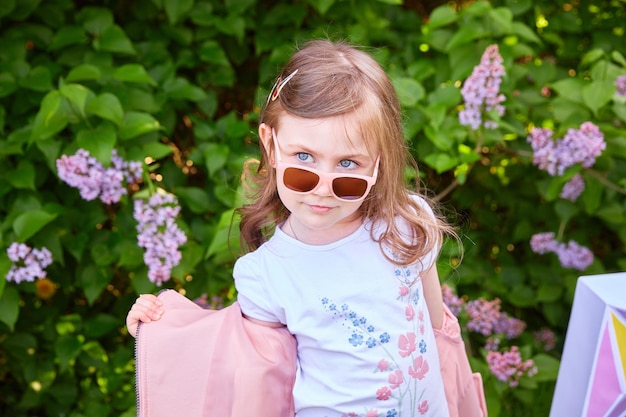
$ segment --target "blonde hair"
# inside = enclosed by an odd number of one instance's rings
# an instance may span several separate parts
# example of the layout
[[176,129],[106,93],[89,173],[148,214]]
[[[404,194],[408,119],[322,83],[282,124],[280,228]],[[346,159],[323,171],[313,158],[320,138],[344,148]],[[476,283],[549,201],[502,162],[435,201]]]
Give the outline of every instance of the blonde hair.
[[[384,225],[384,232],[377,239],[384,253],[392,262],[405,265],[414,263],[434,249],[438,250],[445,234],[455,232],[440,216],[434,216],[414,198],[405,183],[405,169],[408,165],[417,170],[417,166],[407,149],[402,128],[400,105],[391,81],[380,65],[367,53],[347,43],[316,40],[307,43],[293,55],[277,78],[274,89],[293,72],[298,71],[282,88],[274,100],[268,100],[261,114],[260,122],[279,129],[281,115],[288,114],[302,118],[319,119],[335,116],[356,118],[360,135],[371,155],[381,155],[378,179],[359,209],[363,217],[371,220],[374,225]],[[238,209],[241,219],[240,225],[242,248],[254,251],[267,240],[277,225],[288,217],[289,213],[283,205],[277,191],[275,169],[268,168],[269,156],[261,145],[261,161],[247,161],[241,178],[252,202]],[[397,222],[399,216],[409,225],[411,236],[400,233]],[[388,247],[395,256],[391,259],[383,247]]]

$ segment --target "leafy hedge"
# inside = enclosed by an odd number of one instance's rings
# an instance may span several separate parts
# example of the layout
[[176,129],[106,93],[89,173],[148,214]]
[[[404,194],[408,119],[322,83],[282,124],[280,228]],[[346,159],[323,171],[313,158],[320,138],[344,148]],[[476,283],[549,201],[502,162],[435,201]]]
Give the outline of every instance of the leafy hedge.
[[[215,304],[234,300],[230,268],[239,251],[235,226],[231,231],[233,208],[240,204],[239,176],[244,159],[257,154],[255,129],[260,105],[278,69],[299,42],[316,37],[344,38],[367,47],[392,76],[405,112],[407,138],[421,166],[421,179],[456,216],[466,247],[461,264],[454,246],[447,247],[439,263],[441,279],[465,300],[499,300],[501,310],[527,324],[526,331],[506,343],[519,347],[524,359],[533,359],[539,373],[521,379],[517,388],[497,379],[487,367],[484,336],[467,330],[476,368],[484,374],[491,416],[532,410],[537,393],[550,390],[555,378],[559,347],[547,353],[532,332],[549,327],[562,343],[577,276],[626,269],[623,246],[626,241],[626,99],[618,93],[615,81],[626,73],[623,8],[614,2],[600,1],[580,9],[569,3],[537,0],[474,2],[457,10],[435,3],[392,0],[270,2],[251,0],[94,0],[4,0],[0,6],[0,248],[0,415],[127,416],[135,414],[133,341],[124,330],[124,317],[138,293],[156,291],[138,243],[133,200],[145,201],[160,190],[174,196],[181,210],[175,222],[186,237],[180,259],[163,285]],[[533,150],[527,140],[534,126],[549,129],[557,139],[590,121],[601,130],[606,146],[591,168],[574,163],[561,175],[551,175],[533,164]],[[459,112],[466,107],[460,90],[489,45],[498,45],[506,73],[500,87],[506,112],[485,112],[482,116],[498,124],[496,129],[473,129],[459,123]],[[114,178],[117,158],[142,163],[143,179],[123,183],[126,193],[113,200],[84,199],[78,189],[61,179],[57,160],[74,156],[80,148],[96,158],[89,163],[98,175]],[[593,262],[582,271],[563,267],[557,255],[534,253],[529,243],[534,234],[552,232],[556,242],[572,241],[593,251]],[[7,281],[16,267],[27,267],[25,260],[16,262],[16,242],[36,250],[48,250],[53,261],[32,281]],[[560,197],[561,189],[577,174],[581,174],[586,188],[574,202]],[[540,415],[547,414],[545,397]]]

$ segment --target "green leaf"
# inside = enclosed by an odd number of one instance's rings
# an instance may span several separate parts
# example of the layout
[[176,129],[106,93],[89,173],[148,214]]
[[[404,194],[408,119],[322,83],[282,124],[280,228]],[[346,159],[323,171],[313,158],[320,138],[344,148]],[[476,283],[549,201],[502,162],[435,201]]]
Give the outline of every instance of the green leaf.
[[433,125],[424,127],[424,132],[431,143],[432,143],[440,150],[444,151],[448,151],[452,149],[455,143],[455,138],[443,131],[436,129]]
[[591,109],[596,117],[600,108],[609,103],[615,94],[616,88],[613,81],[604,80],[602,81],[593,81],[583,87],[582,92],[583,101],[587,107]]
[[555,82],[551,84],[551,87],[561,96],[567,99],[576,103],[583,103],[582,91],[586,83],[584,81],[577,78],[567,78]]
[[552,356],[542,353],[540,353],[532,358],[537,368],[537,374],[533,378],[540,382],[543,381],[554,381],[557,379],[560,362]]
[[15,8],[16,4],[16,0],[3,0],[0,4],[0,17],[6,16],[10,14]]
[[617,202],[611,202],[607,203],[597,210],[596,215],[597,216],[602,219],[606,222],[610,224],[617,225],[623,225],[625,212],[624,208]]
[[119,126],[124,125],[124,111],[118,97],[111,93],[104,93],[93,98],[87,103],[86,110],[88,112],[110,121]]
[[392,78],[393,85],[398,95],[400,102],[403,106],[411,107],[416,105],[418,101],[425,97],[425,88],[417,81],[410,78]]
[[154,132],[160,130],[161,126],[157,120],[149,114],[142,112],[126,112],[123,124],[120,129],[119,135],[120,139],[125,140],[133,138],[150,132]]
[[81,10],[77,20],[83,21],[83,26],[85,30],[96,37],[102,34],[113,25],[114,19],[112,11],[106,8],[100,7],[86,7]]
[[543,283],[539,286],[537,293],[537,300],[541,302],[553,302],[559,300],[559,299],[563,293],[563,287],[561,284]]
[[381,3],[383,3],[393,5],[402,5],[404,0],[376,0],[379,1]]
[[174,25],[184,16],[190,11],[193,6],[194,2],[193,0],[164,0],[164,5],[165,11],[169,21],[170,25]]
[[55,90],[48,93],[43,100],[40,108],[36,116],[32,132],[32,139],[37,140],[46,139],[54,135],[65,128],[68,124],[69,120],[64,108],[63,97],[59,91]]
[[55,214],[51,214],[42,210],[33,210],[22,213],[16,217],[13,223],[13,229],[19,242],[24,242],[35,234],[58,216]]
[[225,19],[218,19],[216,22],[216,26],[221,32],[226,34],[235,36],[236,39],[241,43],[245,35],[245,31],[246,27],[245,21],[243,17],[236,15],[230,15]]
[[604,56],[604,50],[600,48],[596,48],[586,52],[581,61],[581,65],[584,66],[588,66],[592,64],[600,59]]
[[0,75],[0,98],[7,96],[13,93],[18,87],[15,77],[11,74],[7,72],[2,72]]
[[171,147],[165,144],[158,142],[152,142],[142,146],[142,150],[144,151],[144,158],[149,157],[155,160],[161,159],[171,154],[173,151]]
[[491,19],[494,25],[492,31],[496,34],[506,34],[510,33],[512,26],[513,15],[510,9],[505,7],[499,7],[489,11],[488,15]]
[[150,76],[142,65],[138,64],[128,64],[120,67],[116,69],[113,73],[113,78],[117,79],[121,81],[141,83],[146,83],[152,85],[156,85],[155,80]]
[[108,164],[111,159],[112,152],[115,146],[117,138],[115,128],[110,124],[105,122],[92,129],[83,129],[79,131],[76,137],[76,142],[79,147],[86,150],[94,157],[104,164]]
[[212,256],[225,252],[230,252],[231,246],[229,243],[231,232],[234,228],[231,229],[231,225],[233,221],[234,210],[232,209],[223,212],[217,225],[215,233],[206,253],[205,260]]
[[230,66],[230,63],[228,59],[226,54],[217,41],[210,40],[203,43],[201,47],[198,50],[198,52],[200,59],[206,62],[212,63],[225,66]]
[[112,276],[106,268],[98,268],[92,264],[88,264],[83,270],[79,272],[79,278],[84,292],[89,304],[92,305],[97,299],[103,290],[109,283]]
[[443,5],[436,8],[430,15],[428,19],[428,25],[430,29],[432,29],[440,27],[445,26],[456,21],[457,19],[457,14],[454,9],[447,5]]
[[446,153],[433,153],[428,155],[424,158],[424,162],[436,170],[438,174],[445,172],[457,166],[458,162],[458,158],[452,157]]
[[574,217],[580,212],[580,208],[576,205],[568,201],[562,200],[555,203],[555,210],[557,214],[562,221],[567,222]]
[[20,299],[18,291],[12,286],[10,286],[5,288],[0,299],[0,320],[8,326],[11,333],[14,329],[14,326],[17,320],[19,313],[19,301]]
[[102,78],[102,73],[99,67],[89,64],[83,64],[71,69],[66,78],[66,81],[71,82],[85,80],[97,80]]
[[317,10],[320,15],[325,15],[326,13],[332,6],[336,1],[337,0],[309,0],[308,3]]
[[223,144],[209,143],[204,150],[205,164],[211,178],[218,171],[224,167],[228,159],[229,153],[229,147]]
[[100,38],[94,39],[94,46],[96,50],[118,53],[133,55],[137,53],[136,52],[130,40],[122,28],[117,25],[110,25],[105,31]]
[[523,285],[519,285],[512,289],[509,295],[509,300],[513,305],[521,307],[528,307],[536,305],[537,301],[536,295],[534,291],[529,287]]
[[176,187],[176,195],[180,198],[181,202],[189,208],[193,213],[202,214],[210,210],[211,202],[206,190],[196,187]]
[[55,343],[55,350],[56,356],[59,360],[60,364],[60,369],[65,370],[71,362],[77,357],[81,350],[82,344],[82,340],[78,336],[70,334],[60,336]]
[[35,191],[35,168],[33,164],[28,160],[21,159],[15,170],[10,170],[6,172],[5,177],[10,184],[14,187],[20,189],[29,189]]
[[448,42],[446,46],[446,51],[449,52],[453,49],[459,46],[464,45],[471,43],[477,39],[484,37],[487,33],[485,28],[481,25],[472,21],[471,23],[462,26],[452,37]]
[[173,100],[180,100],[201,101],[207,99],[207,94],[199,87],[191,85],[187,79],[178,77],[169,79],[163,84],[163,90],[168,97]]
[[527,41],[537,43],[535,44],[541,45],[542,43],[541,39],[537,35],[534,31],[525,24],[524,23],[516,21],[512,23],[512,33]]
[[19,81],[19,84],[24,88],[40,92],[50,91],[53,88],[52,83],[52,76],[49,69],[43,66],[37,66],[30,71],[27,76]]
[[82,117],[85,118],[85,107],[88,99],[94,96],[92,92],[84,86],[80,84],[67,84],[62,86],[59,90],[62,95],[73,105],[73,109]]
[[80,26],[68,25],[63,25],[53,37],[50,47],[52,51],[62,49],[68,46],[73,45],[87,44],[88,38],[86,34],[84,29]]
[[1,299],[7,282],[6,277],[13,263],[8,257],[5,250],[4,252],[0,254],[0,299]]

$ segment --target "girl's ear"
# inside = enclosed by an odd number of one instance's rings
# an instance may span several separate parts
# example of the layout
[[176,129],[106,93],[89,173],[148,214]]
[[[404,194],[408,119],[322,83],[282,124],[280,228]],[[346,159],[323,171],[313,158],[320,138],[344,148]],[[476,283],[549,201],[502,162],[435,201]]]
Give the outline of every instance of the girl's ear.
[[273,141],[272,134],[272,128],[264,123],[260,123],[258,131],[259,137],[267,155],[269,159],[269,164],[273,167],[275,167],[275,162]]

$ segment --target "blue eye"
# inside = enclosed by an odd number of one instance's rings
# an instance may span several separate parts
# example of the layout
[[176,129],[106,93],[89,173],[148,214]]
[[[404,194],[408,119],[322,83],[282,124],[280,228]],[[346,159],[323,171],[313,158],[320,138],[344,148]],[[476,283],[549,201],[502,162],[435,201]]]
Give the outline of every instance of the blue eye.
[[339,163],[340,167],[345,168],[356,168],[357,164],[353,161],[349,160],[341,160]]
[[296,153],[296,157],[299,161],[306,162],[310,160],[311,156],[309,153],[303,152],[298,152],[300,153]]

